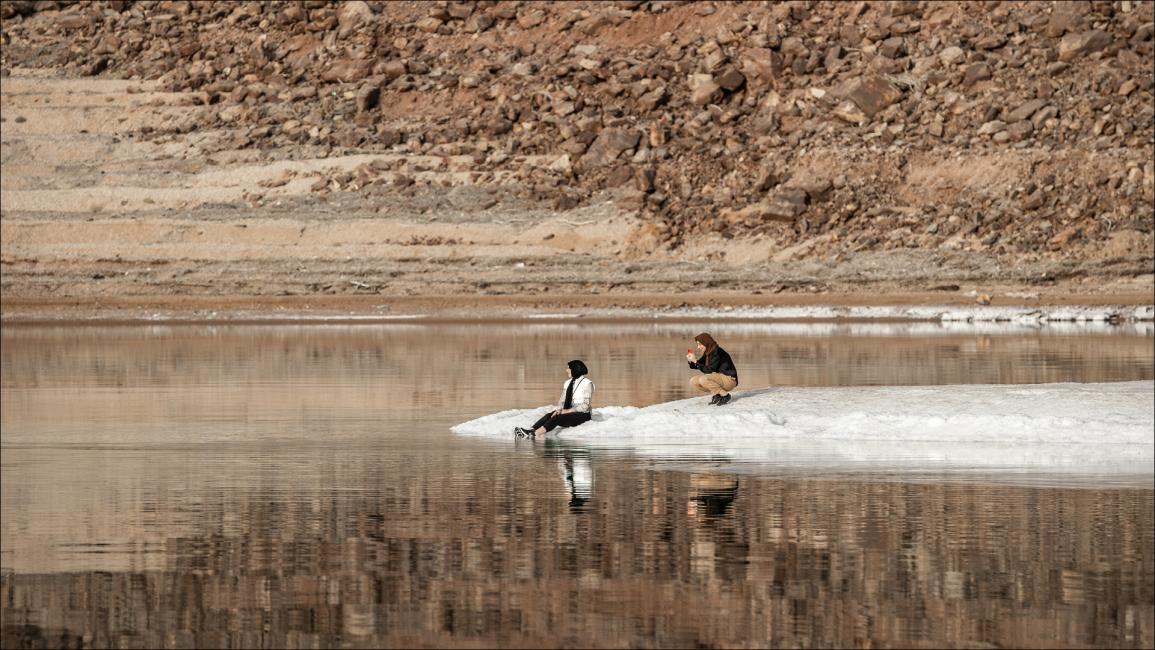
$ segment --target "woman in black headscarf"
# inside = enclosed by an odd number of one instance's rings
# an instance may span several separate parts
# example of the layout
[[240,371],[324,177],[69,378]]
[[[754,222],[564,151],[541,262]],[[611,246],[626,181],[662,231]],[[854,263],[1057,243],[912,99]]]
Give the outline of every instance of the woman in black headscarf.
[[515,434],[519,437],[535,437],[546,433],[557,427],[574,427],[591,420],[591,404],[594,385],[589,379],[587,366],[580,360],[572,360],[567,363],[567,374],[569,378],[565,383],[563,393],[559,403],[559,408],[545,415],[529,428],[516,427]]

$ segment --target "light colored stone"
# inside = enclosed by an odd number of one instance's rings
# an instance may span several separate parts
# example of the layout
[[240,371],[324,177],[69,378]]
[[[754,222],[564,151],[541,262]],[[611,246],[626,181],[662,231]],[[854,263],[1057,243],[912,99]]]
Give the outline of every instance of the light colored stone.
[[1004,131],[1006,127],[1006,123],[999,120],[992,120],[981,125],[977,132],[980,135],[990,135]]
[[952,46],[946,48],[939,53],[939,59],[943,64],[948,66],[957,64],[965,59],[965,51],[961,48],[956,46]]
[[1069,62],[1083,55],[1092,53],[1103,49],[1112,42],[1111,36],[1102,30],[1091,30],[1075,34],[1068,34],[1061,39],[1058,48],[1058,59],[1063,62]]
[[846,100],[837,105],[831,112],[836,117],[848,123],[860,125],[865,123],[868,119],[867,117],[852,101]]
[[721,98],[721,87],[714,81],[712,76],[707,74],[696,74],[691,76],[689,81],[691,94],[691,100],[694,105],[702,106],[716,102]]

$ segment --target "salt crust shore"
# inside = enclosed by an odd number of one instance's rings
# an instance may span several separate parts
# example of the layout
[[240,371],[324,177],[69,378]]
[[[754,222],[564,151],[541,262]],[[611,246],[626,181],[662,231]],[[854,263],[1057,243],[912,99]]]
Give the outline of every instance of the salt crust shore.
[[[741,463],[827,470],[925,472],[938,470],[1056,472],[1062,474],[1147,475],[1155,474],[1155,381],[1088,384],[905,386],[816,388],[766,387],[735,391],[733,401],[725,407],[708,406],[706,396],[643,407],[619,406],[595,407],[594,420],[579,427],[558,430],[550,436],[585,447],[611,449],[670,460],[685,459],[725,464]],[[458,424],[451,429],[457,434],[511,440],[513,426],[527,426],[552,406],[508,410]]]
[[1058,323],[1092,324],[1145,323],[1155,322],[1155,305],[976,306],[972,307],[915,305],[845,306],[806,305],[794,306],[650,308],[597,308],[582,310],[540,311],[522,308],[443,309],[432,312],[374,313],[328,309],[315,311],[238,309],[214,311],[135,310],[128,313],[113,311],[98,311],[85,313],[51,312],[46,315],[33,312],[6,313],[0,319],[7,323],[38,322],[242,322],[398,322],[455,320],[534,320],[548,321],[584,319],[625,320],[708,320],[717,319],[755,321],[917,321],[947,323],[993,323],[1031,326]]
[[800,320],[849,319],[858,320],[887,319],[940,321],[947,322],[1011,322],[1015,323],[1145,321],[1155,320],[1155,305],[1140,306],[1067,306],[1041,307],[983,306],[964,308],[949,306],[819,306],[681,310],[672,313],[664,312],[656,316],[692,317],[723,314],[727,316],[753,319]]

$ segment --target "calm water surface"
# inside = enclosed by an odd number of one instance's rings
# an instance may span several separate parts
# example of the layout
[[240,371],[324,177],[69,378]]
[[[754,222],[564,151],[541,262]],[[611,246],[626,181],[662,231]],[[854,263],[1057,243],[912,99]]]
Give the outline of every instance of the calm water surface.
[[691,336],[707,328],[734,355],[746,387],[1123,381],[1155,378],[1155,341],[1150,326],[1107,329],[1057,328],[1010,332],[976,326],[508,324],[459,325],[4,327],[0,357],[2,642],[4,647],[361,647],[369,646],[798,647],[1154,646],[1155,642],[1155,506],[1150,476],[1134,485],[1086,484],[1055,476],[1040,484],[896,474],[823,474],[761,468],[734,472],[734,463],[643,460],[624,450],[590,450],[561,441],[520,443],[455,436],[449,426],[496,411],[554,401],[569,358],[585,358],[598,387],[594,405],[639,405],[691,396],[683,356]]

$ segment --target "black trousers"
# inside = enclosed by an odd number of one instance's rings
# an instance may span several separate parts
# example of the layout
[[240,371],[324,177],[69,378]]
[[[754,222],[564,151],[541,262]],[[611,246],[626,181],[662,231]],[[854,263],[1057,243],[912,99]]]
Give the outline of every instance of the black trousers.
[[591,419],[591,414],[586,412],[573,412],[554,416],[551,412],[546,414],[535,423],[530,430],[535,430],[540,427],[544,427],[547,432],[559,426],[564,427],[573,427],[585,423]]

